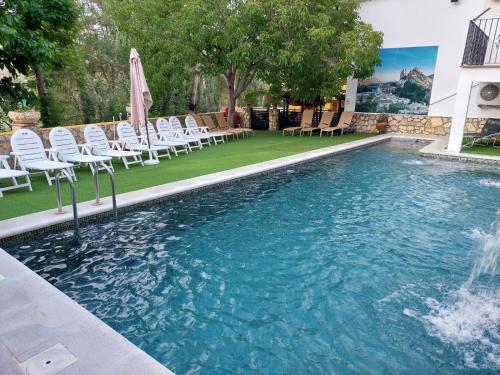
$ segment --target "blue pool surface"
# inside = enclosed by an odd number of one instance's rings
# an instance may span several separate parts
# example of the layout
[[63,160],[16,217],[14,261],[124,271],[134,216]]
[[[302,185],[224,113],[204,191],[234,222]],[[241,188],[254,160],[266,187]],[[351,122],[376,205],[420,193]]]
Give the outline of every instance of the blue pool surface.
[[500,230],[496,220],[500,197],[500,171],[496,169],[423,158],[416,152],[423,144],[405,144],[393,142],[324,159],[188,195],[121,215],[118,219],[84,226],[80,244],[72,243],[72,231],[59,232],[6,250],[177,374],[491,374],[500,372],[500,281],[496,267],[500,250]]

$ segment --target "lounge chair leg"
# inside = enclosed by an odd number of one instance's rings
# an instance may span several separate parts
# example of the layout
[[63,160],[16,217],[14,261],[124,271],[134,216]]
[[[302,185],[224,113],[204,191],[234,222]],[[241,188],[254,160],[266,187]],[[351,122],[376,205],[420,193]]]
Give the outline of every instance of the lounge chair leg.
[[29,179],[29,175],[26,175],[25,178],[26,184],[28,184],[29,191],[32,191],[32,187],[30,177]]
[[114,168],[112,162],[112,160],[109,160],[108,162],[108,166],[110,170],[114,173]]
[[50,186],[52,186],[51,178],[48,172],[46,171],[44,172],[49,185]]

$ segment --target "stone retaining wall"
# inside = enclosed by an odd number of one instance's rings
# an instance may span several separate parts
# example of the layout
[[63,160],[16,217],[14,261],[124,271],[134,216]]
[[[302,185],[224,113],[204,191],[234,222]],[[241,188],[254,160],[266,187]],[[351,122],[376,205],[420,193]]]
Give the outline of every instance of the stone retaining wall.
[[[4,154],[8,155],[11,151],[10,140],[12,132],[7,132],[3,133],[0,133],[0,154]],[[66,126],[66,128],[70,129],[78,143],[85,143],[84,136],[84,129],[87,124],[80,125],[74,125]],[[117,135],[115,139],[115,125],[118,123],[105,122],[96,124],[103,128],[109,140],[117,139]],[[41,137],[45,147],[50,149],[49,134],[52,128],[38,128],[38,132]],[[184,122],[186,115],[177,115],[184,127]],[[204,115],[211,115],[216,124],[215,111],[210,113],[204,113]],[[157,118],[149,118],[154,122],[155,122]],[[170,116],[165,116],[163,117],[167,118]],[[241,124],[245,126],[249,124]]]
[[[444,117],[420,115],[389,114],[389,127],[387,132],[394,132],[410,134],[438,135],[442,136],[449,135],[452,121],[452,117]],[[357,132],[378,133],[376,128],[377,118],[380,114],[374,113],[355,113],[353,118],[352,125]],[[487,119],[485,118],[468,118],[465,131],[467,133],[475,133],[480,132]]]

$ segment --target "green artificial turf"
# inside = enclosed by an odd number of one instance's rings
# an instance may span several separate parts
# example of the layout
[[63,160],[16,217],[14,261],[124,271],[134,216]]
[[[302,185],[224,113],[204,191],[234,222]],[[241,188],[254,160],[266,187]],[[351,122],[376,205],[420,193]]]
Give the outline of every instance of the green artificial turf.
[[[201,150],[195,150],[189,154],[180,154],[179,157],[172,156],[172,160],[161,158],[160,164],[153,166],[132,165],[128,171],[119,160],[114,160],[116,188],[118,194],[221,171],[274,159],[312,150],[366,138],[374,134],[357,133],[331,137],[307,136],[283,136],[277,132],[256,132],[255,136],[209,147],[205,147]],[[29,192],[25,189],[18,189],[5,192],[4,197],[0,199],[0,220],[6,219],[39,211],[56,208],[55,186],[48,186],[46,179],[35,175],[32,179],[33,192]],[[92,176],[88,168],[77,168],[76,194],[79,202],[95,199]],[[104,173],[100,173],[101,191],[101,196],[110,196],[109,180]],[[69,188],[64,181],[62,185],[63,197],[63,204],[70,204]]]
[[471,148],[462,148],[462,152],[465,153],[477,154],[484,155],[495,156],[500,157],[500,147],[482,146],[475,146]]

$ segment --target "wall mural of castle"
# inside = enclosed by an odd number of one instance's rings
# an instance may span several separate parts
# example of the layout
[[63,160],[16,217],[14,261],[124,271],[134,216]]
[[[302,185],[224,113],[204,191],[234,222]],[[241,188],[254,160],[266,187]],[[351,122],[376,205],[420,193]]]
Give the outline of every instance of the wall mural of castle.
[[427,115],[428,113],[438,49],[437,45],[427,47],[389,48],[380,50],[382,65],[376,68],[374,76],[366,80],[360,81],[358,85],[356,108],[356,112],[415,114]]

